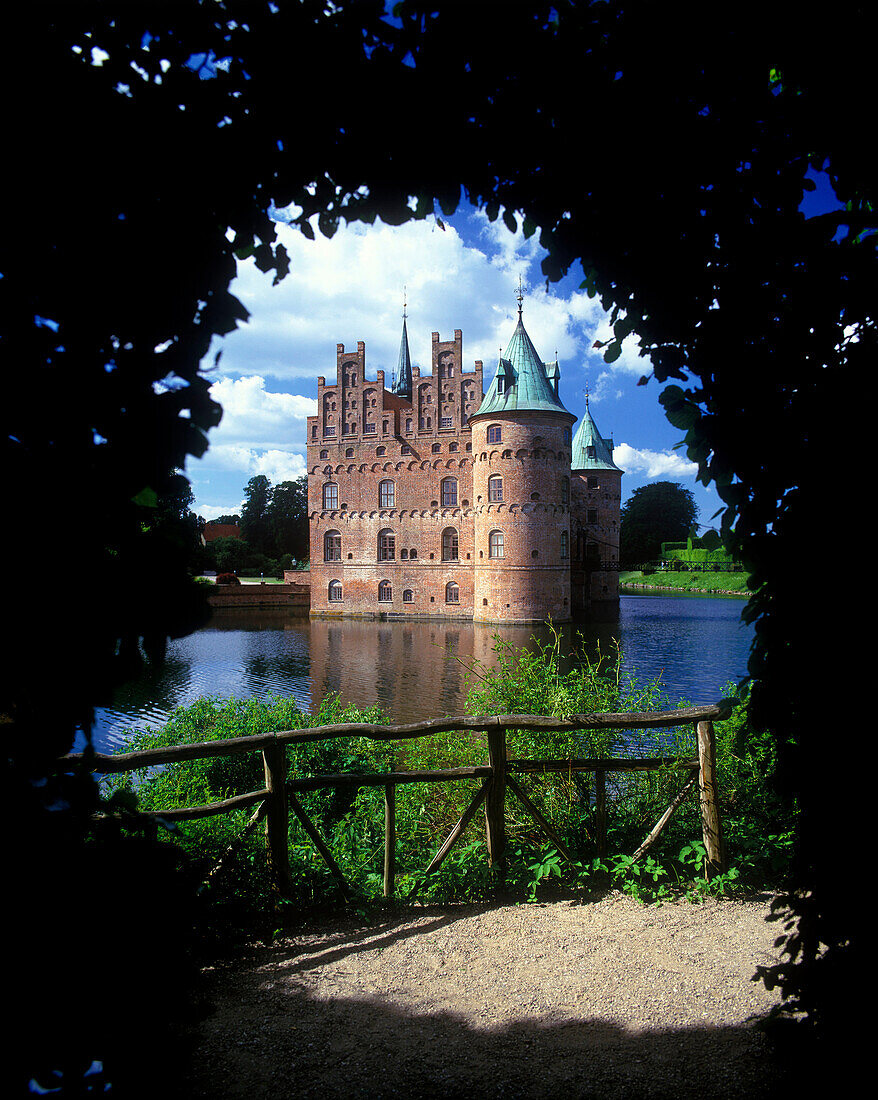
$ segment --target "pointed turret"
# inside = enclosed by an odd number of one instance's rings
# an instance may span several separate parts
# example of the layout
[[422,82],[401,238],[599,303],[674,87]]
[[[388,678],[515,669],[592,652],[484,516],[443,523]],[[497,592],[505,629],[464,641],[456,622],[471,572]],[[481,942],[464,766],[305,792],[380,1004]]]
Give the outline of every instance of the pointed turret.
[[613,442],[601,437],[591,413],[586,398],[586,407],[583,417],[574,437],[571,460],[571,467],[573,471],[585,470],[589,471],[606,470],[622,472],[613,460]]
[[523,324],[520,303],[518,322],[504,354],[500,357],[495,378],[488,388],[477,415],[529,411],[569,413],[562,403],[557,392],[559,373],[557,363],[547,365],[542,362]]
[[412,368],[408,340],[406,322],[406,311],[404,306],[402,333],[396,377],[392,392],[411,401],[412,395]]

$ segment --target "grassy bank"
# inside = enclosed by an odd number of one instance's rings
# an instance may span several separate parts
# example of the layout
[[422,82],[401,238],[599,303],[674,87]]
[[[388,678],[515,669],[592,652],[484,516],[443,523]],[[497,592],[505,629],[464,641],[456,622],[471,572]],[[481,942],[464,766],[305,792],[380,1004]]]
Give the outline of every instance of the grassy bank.
[[747,586],[747,573],[715,572],[661,572],[621,571],[619,576],[621,589],[641,589],[672,590],[682,593],[700,593],[733,594],[746,597],[750,595]]

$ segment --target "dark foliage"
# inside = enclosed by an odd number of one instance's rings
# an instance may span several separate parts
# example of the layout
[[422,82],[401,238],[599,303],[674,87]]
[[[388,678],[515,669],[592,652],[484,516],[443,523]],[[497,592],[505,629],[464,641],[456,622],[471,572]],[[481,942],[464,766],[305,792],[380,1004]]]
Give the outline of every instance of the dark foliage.
[[[154,507],[220,416],[201,368],[212,339],[247,318],[229,289],[238,255],[283,278],[288,263],[266,211],[296,202],[301,232],[332,234],[341,219],[401,221],[453,212],[463,194],[512,225],[517,210],[548,251],[547,280],[581,262],[587,287],[613,312],[612,361],[627,333],[639,334],[648,376],[693,459],[726,503],[723,534],[753,575],[753,725],[771,730],[779,750],[779,792],[802,807],[798,865],[784,909],[792,922],[788,958],[773,977],[821,1035],[845,1035],[851,1022],[847,980],[866,969],[848,891],[861,877],[862,798],[841,804],[842,775],[827,783],[824,746],[839,726],[850,731],[861,678],[847,673],[848,692],[815,692],[840,644],[855,644],[860,611],[832,584],[813,596],[809,548],[818,532],[843,532],[855,512],[866,377],[876,360],[875,82],[866,5],[841,1],[817,21],[792,4],[551,3],[398,4],[391,18],[377,2],[54,3],[34,1],[4,16],[9,62],[3,67],[7,221],[0,251],[5,383],[2,406],[3,494],[12,535],[3,545],[13,562],[27,555],[48,578],[59,563],[58,542],[32,538],[45,523],[66,534],[63,624],[46,647],[45,625],[58,615],[57,593],[12,587],[4,611],[10,647],[0,695],[7,744],[2,803],[23,844],[8,884],[21,934],[15,947],[92,1004],[106,907],[120,923],[138,902],[123,890],[110,899],[91,862],[117,842],[88,836],[94,789],[80,777],[47,778],[52,762],[131,662],[159,658],[166,639],[204,621],[205,604],[172,542],[150,525]],[[114,1045],[99,1023],[135,999],[116,987],[91,1017],[68,1000],[85,1058]],[[46,1005],[31,983],[14,974],[6,996],[20,1008],[11,1046],[25,1053]],[[806,219],[799,208],[816,175],[833,187],[839,207]],[[45,937],[47,919],[76,912],[76,948]],[[33,675],[36,652],[53,664],[54,693]],[[831,602],[834,639],[816,637],[814,601],[824,622]],[[135,956],[158,949],[147,933],[129,938]]]

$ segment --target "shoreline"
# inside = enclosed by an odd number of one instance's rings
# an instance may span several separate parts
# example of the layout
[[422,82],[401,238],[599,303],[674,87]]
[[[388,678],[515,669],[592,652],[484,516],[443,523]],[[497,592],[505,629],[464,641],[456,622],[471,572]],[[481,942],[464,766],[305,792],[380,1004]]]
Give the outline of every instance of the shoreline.
[[745,592],[710,588],[684,588],[677,586],[655,585],[629,581],[619,583],[620,594],[630,590],[644,590],[684,596],[689,595],[730,596],[748,600],[750,595],[749,591]]

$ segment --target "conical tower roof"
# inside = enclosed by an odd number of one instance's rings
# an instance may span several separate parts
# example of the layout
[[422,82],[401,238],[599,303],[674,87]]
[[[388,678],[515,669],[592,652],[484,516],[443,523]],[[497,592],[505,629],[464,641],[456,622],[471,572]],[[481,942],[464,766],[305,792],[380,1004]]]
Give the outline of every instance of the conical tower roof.
[[406,315],[404,310],[403,317],[403,323],[398,365],[395,383],[391,392],[411,400],[412,394],[412,367],[407,334]]
[[610,470],[622,472],[613,460],[613,442],[601,437],[590,411],[587,400],[584,414],[573,440],[571,460],[571,470]]
[[519,305],[518,322],[504,354],[500,357],[495,377],[487,391],[476,415],[526,411],[540,411],[560,413],[571,415],[563,405],[556,393],[556,383],[559,376],[557,364],[553,364],[551,382],[546,366],[541,360],[524,326]]

